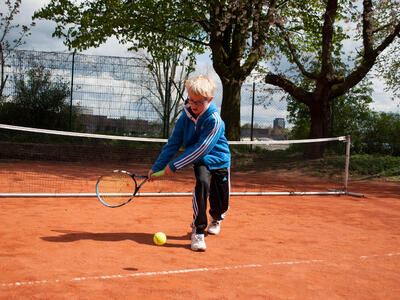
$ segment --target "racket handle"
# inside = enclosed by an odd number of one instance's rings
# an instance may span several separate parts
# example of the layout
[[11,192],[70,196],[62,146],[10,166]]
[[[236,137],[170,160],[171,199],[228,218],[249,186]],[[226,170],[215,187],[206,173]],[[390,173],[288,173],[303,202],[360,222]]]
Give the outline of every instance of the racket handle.
[[156,177],[163,176],[165,173],[165,171],[163,170],[156,172],[151,175],[151,177]]

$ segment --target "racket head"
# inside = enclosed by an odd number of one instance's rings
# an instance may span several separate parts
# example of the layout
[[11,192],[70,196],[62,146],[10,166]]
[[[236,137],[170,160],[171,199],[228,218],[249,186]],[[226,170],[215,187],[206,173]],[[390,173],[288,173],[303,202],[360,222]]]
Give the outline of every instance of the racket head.
[[135,175],[129,172],[122,170],[113,170],[113,171],[106,173],[99,177],[96,184],[96,193],[99,200],[105,206],[113,208],[122,206],[130,202],[135,195],[138,189],[138,185],[135,179]]

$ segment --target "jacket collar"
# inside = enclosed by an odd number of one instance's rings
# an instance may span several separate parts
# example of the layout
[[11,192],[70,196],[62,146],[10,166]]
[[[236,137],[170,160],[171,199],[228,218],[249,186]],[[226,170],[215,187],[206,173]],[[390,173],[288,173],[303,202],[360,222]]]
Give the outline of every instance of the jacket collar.
[[197,122],[202,116],[206,116],[210,115],[216,111],[217,109],[213,99],[209,104],[208,107],[203,110],[200,114],[196,116],[192,111],[188,102],[189,101],[185,101],[184,108],[184,110],[186,114],[193,122],[197,123]]

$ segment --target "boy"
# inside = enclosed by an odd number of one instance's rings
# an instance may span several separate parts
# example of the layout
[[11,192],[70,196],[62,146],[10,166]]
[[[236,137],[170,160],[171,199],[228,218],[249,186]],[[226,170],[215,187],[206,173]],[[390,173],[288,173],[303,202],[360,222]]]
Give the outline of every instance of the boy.
[[[148,173],[149,179],[152,173],[165,169],[165,176],[172,176],[178,170],[190,165],[193,165],[196,182],[192,200],[193,210],[193,215],[191,243],[191,249],[195,251],[206,251],[204,235],[207,224],[207,199],[209,195],[210,209],[210,223],[207,230],[209,234],[219,234],[221,223],[229,206],[230,180],[230,152],[227,139],[224,134],[225,126],[212,99],[216,85],[208,76],[199,75],[187,80],[185,85],[188,96],[181,115],[176,124],[172,134],[152,168]],[[185,149],[184,153],[175,159],[171,160],[183,143]]]

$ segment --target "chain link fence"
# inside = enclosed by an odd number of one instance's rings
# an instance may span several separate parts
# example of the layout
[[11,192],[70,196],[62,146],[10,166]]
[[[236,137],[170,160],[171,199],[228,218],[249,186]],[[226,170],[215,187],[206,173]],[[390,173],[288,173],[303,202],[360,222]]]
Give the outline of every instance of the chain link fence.
[[[80,131],[91,132],[121,133],[136,136],[162,136],[164,124],[157,109],[154,105],[155,101],[144,101],[154,97],[153,91],[158,88],[146,65],[145,61],[139,57],[117,57],[88,55],[77,53],[68,53],[19,50],[6,53],[4,73],[8,78],[3,94],[10,100],[15,95],[15,80],[35,66],[42,66],[51,71],[52,76],[60,79],[69,84],[71,91],[70,99],[67,99],[71,107],[78,108],[79,113],[78,118],[73,120],[78,124],[70,124],[72,128],[79,128]],[[286,103],[275,96],[271,97],[262,80],[252,77],[243,84],[241,100],[241,118],[242,134],[243,138],[249,138],[253,135],[255,139],[271,136],[271,130],[278,128],[282,130],[290,126],[287,122],[287,112]],[[220,85],[215,92],[215,99],[217,106],[221,106],[222,92]]]

